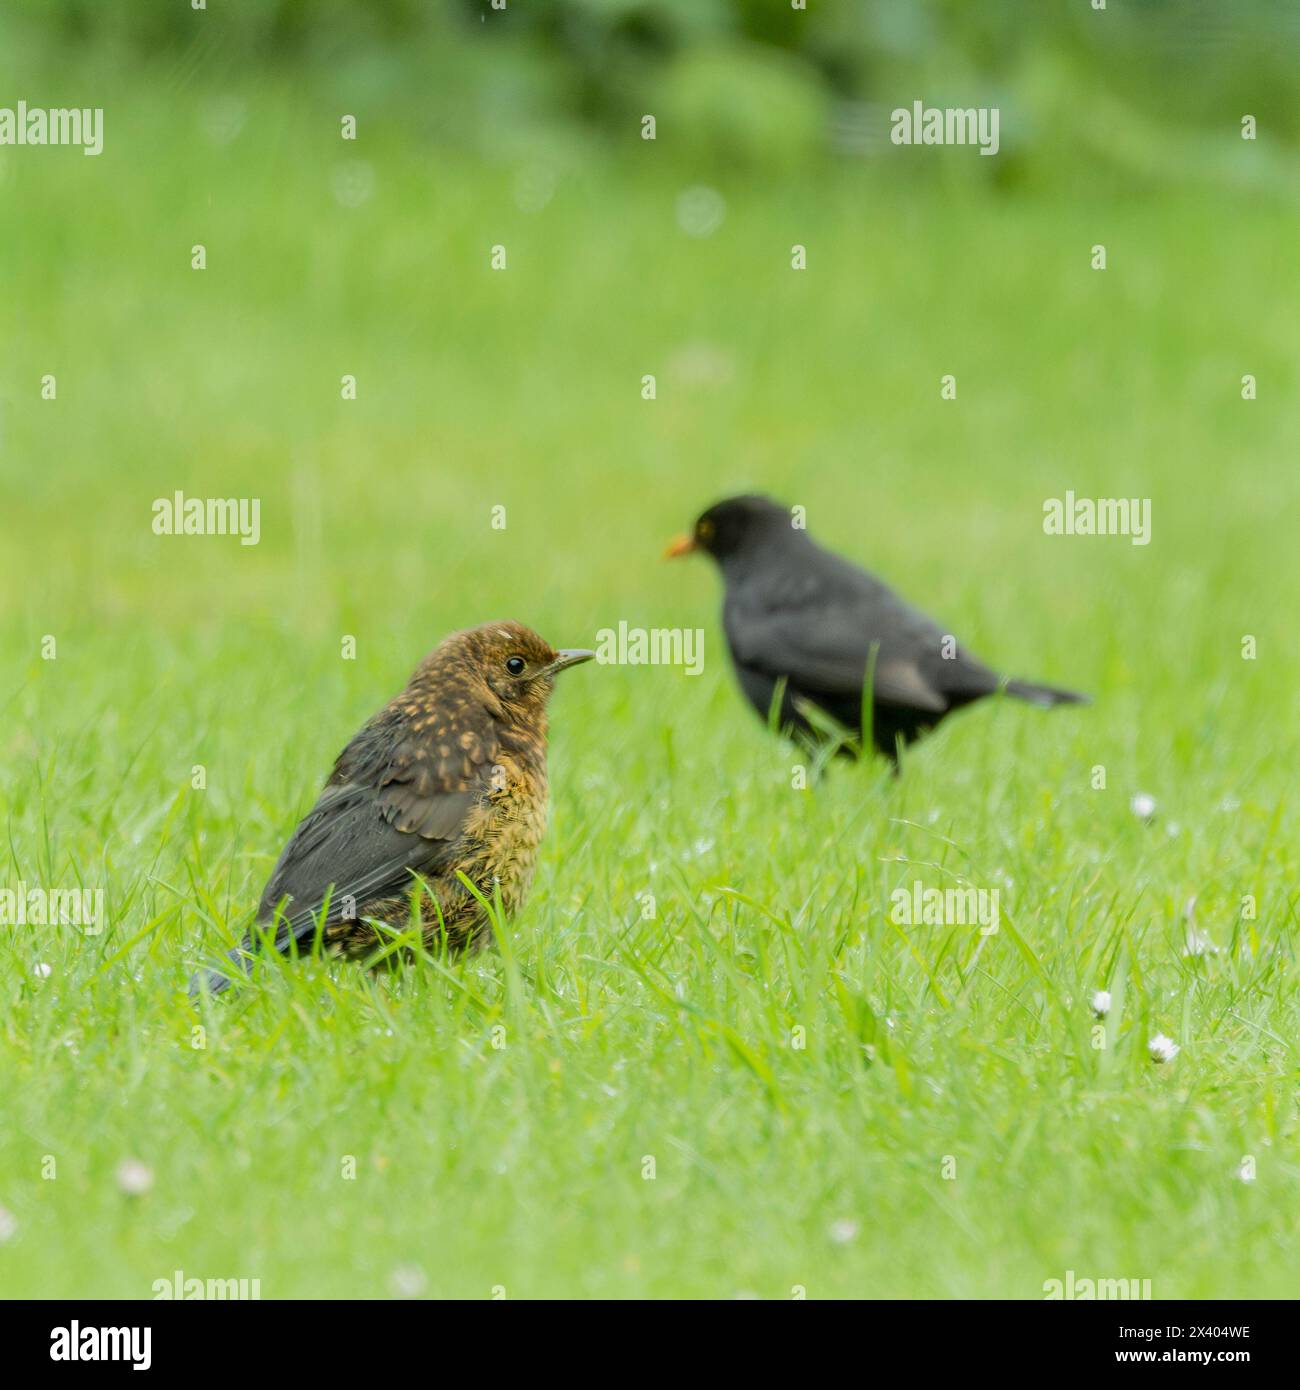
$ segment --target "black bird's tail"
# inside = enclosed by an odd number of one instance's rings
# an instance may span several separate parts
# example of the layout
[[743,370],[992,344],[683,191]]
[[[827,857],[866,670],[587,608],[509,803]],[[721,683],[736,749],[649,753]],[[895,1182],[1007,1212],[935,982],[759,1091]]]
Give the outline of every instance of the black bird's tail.
[[1006,693],[1041,708],[1048,708],[1062,704],[1090,704],[1089,697],[1082,694],[1054,687],[1017,680],[1006,681],[1005,688]]

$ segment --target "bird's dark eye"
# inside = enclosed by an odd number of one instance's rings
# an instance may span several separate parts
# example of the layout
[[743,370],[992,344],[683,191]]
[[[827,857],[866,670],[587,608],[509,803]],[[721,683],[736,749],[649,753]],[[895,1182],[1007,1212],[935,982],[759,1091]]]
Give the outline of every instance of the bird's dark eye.
[[522,657],[516,656],[511,656],[506,660],[505,665],[509,673],[514,676],[519,676],[525,671],[526,663]]

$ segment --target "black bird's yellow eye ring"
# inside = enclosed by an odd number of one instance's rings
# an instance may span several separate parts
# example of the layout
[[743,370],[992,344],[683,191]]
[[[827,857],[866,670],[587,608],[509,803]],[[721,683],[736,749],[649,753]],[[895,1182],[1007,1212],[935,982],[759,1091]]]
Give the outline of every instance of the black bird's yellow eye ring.
[[521,656],[511,656],[506,660],[505,665],[508,672],[513,676],[517,676],[522,675],[526,667],[526,662]]
[[712,538],[714,531],[714,525],[710,520],[702,519],[697,525],[696,531],[697,535],[701,541],[707,542]]

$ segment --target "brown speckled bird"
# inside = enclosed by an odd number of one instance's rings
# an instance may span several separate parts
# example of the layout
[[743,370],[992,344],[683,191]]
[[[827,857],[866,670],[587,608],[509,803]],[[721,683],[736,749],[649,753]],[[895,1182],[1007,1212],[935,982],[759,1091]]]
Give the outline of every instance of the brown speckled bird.
[[[521,905],[530,885],[547,816],[546,708],[557,672],[593,657],[588,650],[555,651],[537,634],[515,622],[498,622],[450,635],[417,667],[405,690],[369,721],[343,750],[319,798],[291,836],[262,894],[258,916],[264,937],[275,929],[274,946],[281,952],[310,949],[318,931],[326,949],[353,959],[369,957],[410,927],[415,892],[424,942],[432,946],[444,937],[452,948],[473,947],[486,937],[484,908],[458,877],[462,872],[490,902],[497,891],[507,914]],[[224,990],[231,979],[210,970],[192,980],[191,992]],[[243,970],[255,945],[252,933],[230,958]]]

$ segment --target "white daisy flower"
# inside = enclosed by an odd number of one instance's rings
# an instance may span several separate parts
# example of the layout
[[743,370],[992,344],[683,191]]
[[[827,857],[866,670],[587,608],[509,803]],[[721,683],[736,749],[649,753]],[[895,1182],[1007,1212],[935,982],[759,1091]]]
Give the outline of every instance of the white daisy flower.
[[1181,1049],[1172,1039],[1162,1034],[1157,1034],[1150,1039],[1148,1046],[1149,1054],[1155,1063],[1164,1063],[1172,1061],[1179,1053]]
[[116,1177],[119,1188],[125,1195],[138,1196],[147,1193],[153,1186],[154,1176],[152,1170],[144,1163],[135,1159],[128,1159],[120,1163],[116,1172]]
[[1092,995],[1090,1007],[1093,1013],[1097,1018],[1105,1018],[1111,1009],[1112,999],[1111,995],[1108,991],[1098,990]]

